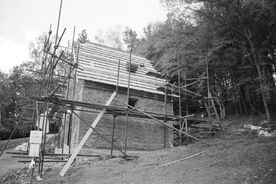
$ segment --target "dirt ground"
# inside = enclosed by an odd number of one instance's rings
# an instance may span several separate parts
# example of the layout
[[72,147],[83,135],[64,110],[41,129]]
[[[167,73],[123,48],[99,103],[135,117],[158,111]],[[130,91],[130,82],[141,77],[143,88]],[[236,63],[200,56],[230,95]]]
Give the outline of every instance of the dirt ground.
[[[120,184],[124,183],[129,184],[158,184],[162,183],[167,184],[238,184],[276,184],[276,137],[259,137],[251,133],[237,135],[233,132],[242,125],[236,125],[232,121],[223,135],[205,140],[212,145],[207,146],[200,143],[196,143],[185,146],[149,152],[128,152],[132,157],[128,160],[118,157],[112,158],[108,157],[94,158],[81,158],[76,161],[63,178],[58,175],[64,163],[50,164],[46,164],[46,170],[42,181],[38,182],[34,179],[34,183],[43,183],[47,184],[66,183],[72,184],[76,183],[85,184],[91,183],[92,184]],[[15,164],[15,160],[6,155],[0,161],[0,183],[29,183],[29,175],[27,165],[19,164]],[[161,165],[204,151],[203,153],[194,157],[164,166]],[[7,178],[14,173],[19,173],[19,177],[9,180]]]

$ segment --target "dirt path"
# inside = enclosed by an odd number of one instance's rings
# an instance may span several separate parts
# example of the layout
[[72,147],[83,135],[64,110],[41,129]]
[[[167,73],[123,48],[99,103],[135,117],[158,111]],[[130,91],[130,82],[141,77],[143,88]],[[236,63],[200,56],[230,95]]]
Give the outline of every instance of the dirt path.
[[[167,184],[233,184],[239,183],[246,184],[276,184],[276,138],[264,138],[251,135],[230,135],[228,134],[222,137],[208,140],[213,146],[208,147],[202,144],[198,143],[180,147],[150,152],[131,152],[133,159],[127,161],[120,157],[112,158],[81,158],[69,169],[64,178],[61,178],[58,174],[65,163],[46,164],[46,169],[43,181],[33,183],[43,183],[48,184],[65,183],[73,184],[77,183],[82,184],[120,184],[124,183],[129,184],[158,184],[162,183]],[[3,182],[3,178],[9,173],[18,172],[18,168],[22,168],[26,165],[16,163],[16,160],[6,156],[0,160],[0,183],[28,183],[29,176],[24,169],[24,177],[19,178]],[[163,167],[161,165],[183,158],[202,151],[206,151],[195,157],[168,165]]]
[[[48,165],[43,181],[35,183],[76,183],[85,184],[90,183],[103,184],[107,184],[111,183],[116,184],[126,183],[141,184],[147,183],[151,184],[155,183],[192,184],[201,184],[244,183],[256,183],[271,184],[276,183],[276,138],[263,138],[243,136],[230,137],[226,138],[209,140],[213,146],[207,147],[198,143],[188,146],[150,152],[140,152],[135,153],[136,157],[130,161],[126,161],[122,158],[104,159],[80,159],[78,163],[71,167],[64,178],[59,177],[58,174],[63,164]],[[203,154],[186,160],[162,167],[160,165],[206,150]]]
[[[130,161],[126,161],[117,158],[96,162],[88,166],[72,168],[66,177],[61,179],[56,177],[55,180],[48,179],[50,183],[54,181],[65,181],[65,183],[99,183],[103,184],[112,183],[131,183],[135,184],[152,183],[198,184],[202,183],[206,184],[239,183],[276,183],[276,139],[257,139],[239,138],[235,140],[212,140],[213,146],[207,147],[197,144],[185,147],[181,147],[169,150],[156,151],[151,153],[147,153],[140,155],[138,159]],[[184,161],[175,163],[161,168],[160,165],[185,157],[204,150],[208,150],[203,154],[198,156]]]
[[[27,166],[27,164],[19,163],[18,163],[16,159],[11,158],[11,156],[6,154],[5,153],[7,151],[13,151],[13,148],[25,142],[28,142],[28,138],[20,138],[18,139],[12,139],[9,143],[4,153],[1,158],[0,159],[0,178],[1,178],[7,173],[11,170],[13,170],[25,167]],[[0,141],[0,150],[1,152],[3,148],[7,141]],[[1,179],[0,182],[1,184]]]

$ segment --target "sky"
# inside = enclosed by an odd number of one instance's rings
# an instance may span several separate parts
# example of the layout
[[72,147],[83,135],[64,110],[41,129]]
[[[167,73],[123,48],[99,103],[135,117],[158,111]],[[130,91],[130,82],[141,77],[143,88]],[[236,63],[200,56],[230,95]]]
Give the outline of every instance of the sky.
[[[116,25],[120,25],[124,28],[127,26],[133,29],[141,35],[144,27],[151,23],[164,21],[166,18],[166,11],[161,5],[159,0],[63,0],[60,27],[60,34],[65,27],[66,31],[63,40],[72,40],[74,26],[76,26],[76,35],[81,32],[81,30],[86,29],[90,40],[93,40],[96,33],[100,30],[106,30]],[[55,33],[57,23],[60,0],[0,0],[0,70],[7,73],[11,70],[13,66],[18,65],[23,62],[30,60],[29,53],[29,44],[35,40],[40,35],[48,31],[51,23],[53,32]]]

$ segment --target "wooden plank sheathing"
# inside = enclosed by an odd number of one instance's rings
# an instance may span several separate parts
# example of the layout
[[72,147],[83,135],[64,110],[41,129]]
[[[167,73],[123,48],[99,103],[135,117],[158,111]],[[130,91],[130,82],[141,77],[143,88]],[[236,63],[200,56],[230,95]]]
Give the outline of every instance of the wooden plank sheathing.
[[[83,61],[82,59],[83,58],[79,59],[80,64],[81,64],[83,69],[85,70],[89,70],[94,69],[105,71],[107,73],[112,73],[112,71],[115,75],[117,72],[118,63],[117,65],[116,63],[116,67],[111,64],[106,63],[98,63],[90,64],[92,63],[91,62],[95,62],[91,59],[90,61]],[[148,80],[157,81],[163,83],[165,81],[159,78],[145,75],[146,73],[147,72],[142,72],[138,70],[136,73],[132,73],[132,76],[139,77],[141,77]],[[125,66],[121,65],[120,74],[124,74],[127,75],[128,73],[128,71],[126,71]],[[78,72],[82,72],[81,70]]]
[[[118,65],[118,61],[115,62],[117,63],[114,63],[104,59],[100,59],[95,56],[96,57],[90,57],[88,60],[86,57],[80,56],[79,59],[80,64],[84,65],[83,66],[83,67],[92,68],[103,68],[107,69],[111,71],[117,71]],[[144,75],[148,72],[147,71],[139,69],[132,75]],[[122,72],[127,73],[129,72],[125,69],[126,65],[122,64],[120,64],[120,71]]]
[[[141,91],[144,91],[152,93],[164,95],[165,94],[161,91],[157,91],[157,90],[152,88],[150,89],[149,89],[145,86],[137,86],[131,85],[130,88],[133,89]],[[91,76],[80,76],[77,78],[81,79],[93,81],[101,83],[103,83],[103,79],[102,78],[98,78]],[[104,83],[112,85],[115,85],[112,79],[111,81],[106,78],[105,79]],[[123,83],[120,82],[119,85],[121,87],[127,87],[127,84]]]
[[[102,56],[96,53],[81,52],[80,50],[80,54],[79,59],[81,56],[83,60],[87,60],[89,61],[94,60],[95,63],[102,64],[106,63],[107,64],[113,64],[114,67],[117,68],[117,65],[119,58],[118,59],[114,58],[110,58],[106,55],[102,55]],[[137,71],[141,71],[142,68],[143,73],[145,73],[153,70],[154,73],[154,71],[157,72],[151,67],[153,66],[144,66],[146,67],[142,67]],[[125,62],[121,61],[121,65],[124,65],[125,67],[127,61]],[[138,63],[138,65],[142,64],[146,65],[143,63]],[[88,64],[90,64],[87,61],[85,62]],[[96,62],[99,61],[101,62]]]
[[[121,87],[127,87],[128,79],[128,72],[126,69],[126,64],[129,60],[129,54],[124,52],[118,51],[101,46],[91,43],[85,44],[80,44],[79,53],[79,63],[81,67],[84,71],[78,70],[78,79],[82,79],[87,80],[104,83],[112,85],[116,85],[117,79],[118,60],[121,60],[120,72],[119,85]],[[165,80],[152,76],[145,75],[150,71],[156,72],[152,66],[149,60],[141,57],[132,56],[132,63],[135,63],[139,65],[142,64],[146,67],[139,67],[137,72],[131,74],[130,83],[130,88],[157,94],[163,94],[163,92],[157,90],[157,88],[165,84]]]
[[[116,69],[118,65],[118,63],[117,65],[119,59],[114,58],[110,58],[106,55],[102,54],[101,55],[96,53],[89,53],[84,51],[80,51],[79,59],[80,58],[81,58],[88,63],[87,61],[95,60],[94,61],[95,63],[102,64],[106,63],[107,64],[112,64]],[[155,72],[153,71],[157,72],[151,67],[153,66],[146,66],[137,70],[140,71],[141,71],[142,68],[143,73],[150,72],[148,71]],[[121,60],[121,64],[122,66],[126,66],[126,64],[128,61]],[[146,65],[145,64],[141,62],[142,63],[137,63],[138,65],[142,64]],[[143,62],[145,62],[144,60]],[[133,61],[132,63],[134,63]]]
[[[117,74],[113,72],[109,72],[105,70],[99,69],[86,69],[86,71],[82,72],[80,72],[80,74],[91,75],[97,75],[102,78],[108,77],[112,77],[115,81],[113,82],[117,82]],[[134,75],[130,76],[131,83],[132,86],[134,82],[140,84],[145,85],[145,81],[144,77],[140,76],[135,76]],[[146,85],[149,85],[153,87],[151,88],[156,88],[162,86],[163,83],[160,81],[152,79],[148,79]],[[121,73],[120,76],[120,81],[124,81],[124,80],[128,81],[127,74],[123,73]]]
[[[95,53],[100,55],[104,53],[104,56],[108,56],[112,58],[121,59],[123,63],[124,62],[128,62],[129,58],[129,53],[124,52],[122,51],[118,51],[111,48],[101,47],[103,46],[98,46],[92,43],[88,43],[90,44],[82,44],[80,48],[81,49],[88,51],[88,53]],[[133,55],[132,56],[132,62],[138,64],[144,63],[148,68],[154,71],[155,71],[150,62],[150,61],[142,57],[137,56]]]
[[[125,53],[120,53],[120,54],[116,56],[117,55],[111,55],[105,50],[98,47],[92,46],[94,47],[87,47],[83,45],[81,45],[80,49],[80,53],[85,53],[91,55],[95,55],[101,57],[106,57],[110,59],[112,59],[118,61],[118,59],[121,59],[121,62],[124,63],[128,62],[129,58],[129,54]],[[149,60],[144,59],[146,58],[137,57],[140,59],[136,59],[135,60],[136,56],[132,55],[132,62],[136,64],[144,64],[147,69],[156,72],[152,66]],[[119,52],[118,50],[117,52]]]

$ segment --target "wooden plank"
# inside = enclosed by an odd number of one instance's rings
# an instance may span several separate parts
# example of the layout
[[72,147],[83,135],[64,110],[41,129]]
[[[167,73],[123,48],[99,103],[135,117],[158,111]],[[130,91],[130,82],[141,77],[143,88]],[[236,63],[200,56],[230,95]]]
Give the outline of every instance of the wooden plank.
[[[93,103],[78,101],[69,100],[65,99],[58,99],[58,100],[50,98],[46,98],[34,97],[31,99],[34,99],[38,101],[48,101],[51,103],[59,105],[65,105],[64,108],[67,105],[72,105],[76,107],[81,107],[89,109],[103,110],[103,109],[107,112],[105,113],[121,115],[125,115],[126,111],[126,110],[130,110],[128,108],[124,108],[115,106],[109,106]],[[133,117],[142,118],[149,118],[148,116],[144,114],[145,112],[146,113],[154,117],[155,118],[163,120],[164,118],[164,114],[162,114],[150,112],[143,111],[143,113],[142,113],[138,111],[139,110],[135,108],[135,110],[130,112],[129,111],[129,116]],[[166,117],[168,121],[176,121],[180,119],[186,118],[190,118],[194,115],[192,114],[189,115],[180,117],[179,116],[167,115]],[[190,120],[193,121],[199,121],[197,120]],[[79,109],[73,109],[77,111]],[[202,122],[202,120],[198,120],[201,122]],[[86,109],[81,109],[84,110]]]
[[[119,51],[118,54],[115,54],[111,53],[105,49],[99,48],[95,48],[92,44],[92,47],[88,48],[81,44],[80,50],[80,54],[83,55],[83,54],[91,56],[95,56],[100,57],[104,59],[104,58],[109,60],[118,61],[118,59],[122,59],[122,63],[127,62],[128,62],[129,58],[129,53],[123,53]],[[141,57],[142,58],[137,58],[137,57],[133,55],[132,58],[134,63],[139,64],[144,64],[144,66],[148,69],[152,71],[156,71],[155,70],[152,66],[149,60],[146,59]]]
[[[129,59],[129,53],[124,52],[116,50],[103,46],[91,43],[80,44],[79,54],[79,58],[80,64],[84,69],[84,71],[79,73],[78,78],[83,79],[102,82],[103,81],[108,84],[115,85],[118,59],[121,59],[122,61],[121,65],[123,66]],[[142,64],[146,67],[138,70],[133,76],[136,76],[131,78],[131,82],[132,86],[137,86],[136,89],[138,90],[147,91],[152,93],[163,94],[155,89],[160,86],[161,86],[165,83],[165,79],[159,79],[155,77],[145,75],[145,73],[150,71],[155,72],[156,71],[151,64],[150,61],[142,57],[133,56],[132,59],[134,63],[138,64]],[[127,82],[126,77],[128,73],[124,67],[121,67],[121,71],[122,76],[120,76],[120,81],[119,86],[126,87],[123,84]],[[73,46],[77,48],[77,45]],[[93,65],[90,64],[93,63]],[[123,81],[123,83],[120,82]]]
[[181,159],[170,162],[166,164],[161,165],[158,167],[162,167],[175,163],[185,160],[186,160],[199,155],[205,152],[206,152],[206,150],[201,152],[200,152],[186,157]]
[[[108,70],[107,72],[113,71],[117,72],[118,68],[118,60],[115,64],[115,62],[107,61],[103,59],[102,60],[95,58],[97,57],[85,58],[81,55],[79,58],[80,64],[83,66],[81,67],[86,67],[86,69],[103,69]],[[148,69],[145,69],[141,68],[143,69],[138,69],[137,72],[133,73],[136,76],[140,76],[147,79],[153,79],[161,81],[164,83],[165,81],[164,79],[158,78],[154,76],[148,75],[144,75],[149,72]],[[125,64],[121,64],[121,72],[126,73],[127,75],[128,71],[126,69]],[[93,65],[90,64],[93,63]]]
[[[116,58],[116,60],[120,59],[123,61],[128,61],[129,59],[129,53],[127,52],[120,51],[112,49],[113,48],[108,48],[103,46],[92,44],[94,43],[91,43],[87,44],[81,44],[80,51],[83,49],[84,50],[88,51],[89,54],[97,53],[98,54],[103,53],[101,54],[107,55],[112,58]],[[148,66],[154,71],[155,71],[150,63],[150,61],[145,58],[133,55],[132,54],[132,59],[134,63],[139,63],[143,62],[144,63]]]
[[[89,57],[95,57],[95,56],[99,58],[112,61],[113,60],[114,62],[119,59],[121,59],[123,63],[126,62],[124,63],[128,62],[128,57],[130,56],[127,56],[127,58],[122,55],[118,55],[118,56],[111,55],[107,52],[100,52],[97,50],[91,50],[83,49],[81,46],[80,51],[83,56],[84,54]],[[134,58],[136,64],[144,64],[149,70],[154,71],[153,67],[150,65],[150,61],[146,60],[135,60]],[[129,55],[128,53],[127,55]]]
[[[163,95],[165,94],[161,91],[157,91],[155,87],[155,89],[148,89],[142,86],[131,86],[131,89],[142,91],[153,93],[154,94],[158,94]],[[80,79],[88,80],[96,82],[102,82],[103,80],[104,79],[96,78],[92,78],[92,75],[91,77],[79,76],[77,77]],[[106,84],[115,85],[117,84],[113,84],[116,82],[114,81],[110,81],[106,80],[105,82]],[[118,85],[121,87],[128,87],[124,84],[120,84],[122,85]]]
[[[111,74],[110,72],[110,75],[105,75],[101,73],[98,73],[98,70],[97,72],[91,73],[90,72],[80,73],[79,76],[87,77],[91,77],[91,79],[97,79],[97,78],[103,81],[103,80],[110,80],[110,82],[114,83],[118,82],[116,80],[116,76]],[[145,79],[144,78],[144,82],[136,80],[131,80],[131,87],[134,86],[138,86],[142,87],[142,88],[147,86],[148,89],[155,91],[158,91],[155,89],[163,85],[163,83],[159,83],[159,84],[156,83],[154,84],[149,81]],[[119,86],[123,84],[127,84],[128,80],[129,79],[123,78],[122,77],[119,81]],[[104,81],[105,84],[106,81]],[[160,92],[159,90],[158,92]]]
[[[78,77],[91,78],[92,82],[94,78],[98,78],[102,82],[107,83],[106,79],[107,80],[110,80],[111,83],[115,85],[116,85],[116,78],[115,74],[109,73],[109,75],[104,74],[100,71],[96,71],[95,69],[90,71],[86,70],[85,72],[79,72],[79,73]],[[140,79],[136,77],[132,77],[131,82],[132,86],[139,85],[143,86],[147,85],[151,90],[161,92],[155,89],[163,85],[164,83],[160,81],[149,80],[145,78],[142,78]],[[121,83],[127,83],[127,79],[125,78],[120,78],[119,85],[121,85]]]
[[[146,76],[145,74],[141,74],[133,73],[132,77],[131,78],[131,82],[139,82],[143,84],[145,84],[149,83],[152,85],[163,86],[165,83],[165,81],[151,77]],[[104,68],[104,67],[90,68],[84,67],[84,68],[86,71],[79,73],[90,73],[90,75],[96,75],[94,74],[100,75],[104,76],[102,77],[110,76],[110,75],[115,77],[116,80],[117,78],[117,74],[116,74],[118,70],[113,69],[115,70],[108,69],[108,67]],[[128,72],[121,70],[120,73],[120,80],[128,80],[128,76],[127,78]]]
[[[73,153],[66,164],[65,165],[59,174],[59,175],[63,177],[73,162],[79,152],[89,137],[93,131],[93,128],[95,128],[104,114],[105,112],[105,110],[102,110],[98,115],[94,121],[91,126],[86,133]],[[109,106],[115,97],[116,96],[116,92],[113,92],[113,93],[109,99],[106,103],[105,105]]]
[[211,99],[212,108],[214,109],[215,113],[217,119],[219,120],[219,118],[217,110],[213,99]]
[[[200,97],[201,97],[203,96],[199,94],[191,91],[187,89],[184,89],[180,88],[182,91],[190,93]],[[168,87],[178,89],[179,87],[169,83],[170,84],[167,84]]]

